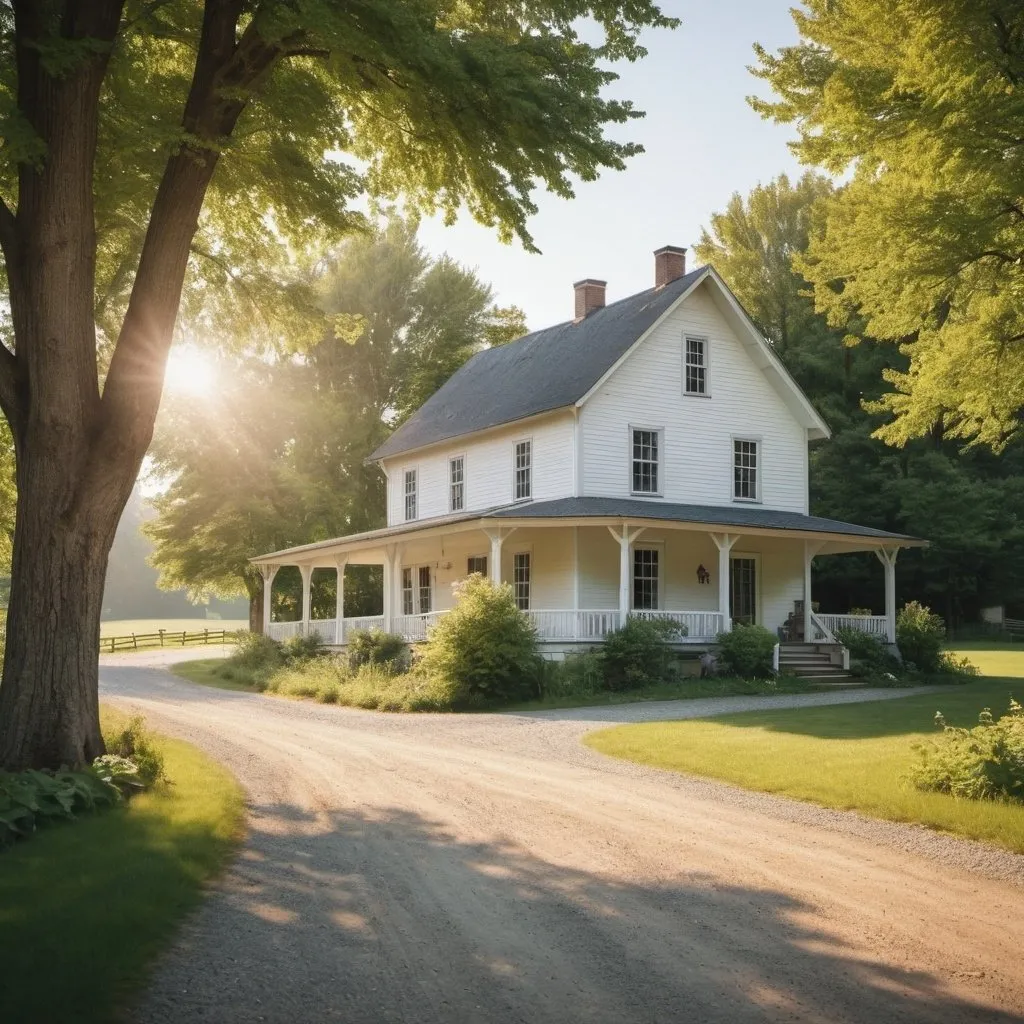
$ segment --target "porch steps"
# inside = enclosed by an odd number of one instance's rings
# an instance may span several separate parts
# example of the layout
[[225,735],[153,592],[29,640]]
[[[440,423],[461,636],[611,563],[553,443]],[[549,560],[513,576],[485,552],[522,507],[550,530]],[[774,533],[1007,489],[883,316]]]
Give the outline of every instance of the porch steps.
[[789,673],[824,686],[846,687],[860,685],[843,667],[841,663],[835,663],[833,653],[835,649],[828,646],[810,643],[782,643],[780,647],[779,665],[780,671]]

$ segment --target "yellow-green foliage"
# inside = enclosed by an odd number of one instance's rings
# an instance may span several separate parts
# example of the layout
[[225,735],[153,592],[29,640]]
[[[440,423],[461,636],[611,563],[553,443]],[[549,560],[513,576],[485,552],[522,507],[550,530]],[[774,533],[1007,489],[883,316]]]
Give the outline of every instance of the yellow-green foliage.
[[508,584],[495,585],[492,580],[474,574],[458,585],[456,605],[432,630],[424,647],[421,670],[452,693],[454,702],[459,705],[505,704],[539,696],[542,670],[535,627],[517,608],[511,588]]
[[802,41],[773,55],[761,50],[759,75],[771,83],[778,101],[753,101],[763,115],[797,126],[799,157],[837,174],[852,170],[848,184],[821,204],[821,225],[798,268],[814,285],[817,304],[837,327],[859,322],[866,335],[899,343],[911,360],[908,370],[886,372],[893,391],[874,409],[896,415],[878,434],[896,445],[943,427],[945,435],[979,439],[998,448],[1021,431],[1019,411],[1024,402],[1024,302],[1024,266],[1020,258],[1024,237],[1020,190],[1024,159],[1019,142],[1024,106],[1018,68],[1024,56],[1021,9],[1016,3],[938,3],[933,0],[807,0],[794,14]]

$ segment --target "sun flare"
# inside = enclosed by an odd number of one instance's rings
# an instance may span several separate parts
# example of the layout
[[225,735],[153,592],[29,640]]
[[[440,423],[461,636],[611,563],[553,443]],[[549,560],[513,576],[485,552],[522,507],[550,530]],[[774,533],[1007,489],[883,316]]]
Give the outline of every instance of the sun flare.
[[215,362],[209,353],[192,345],[186,345],[172,347],[167,364],[165,378],[165,390],[170,393],[200,397],[212,395],[216,381],[217,373]]

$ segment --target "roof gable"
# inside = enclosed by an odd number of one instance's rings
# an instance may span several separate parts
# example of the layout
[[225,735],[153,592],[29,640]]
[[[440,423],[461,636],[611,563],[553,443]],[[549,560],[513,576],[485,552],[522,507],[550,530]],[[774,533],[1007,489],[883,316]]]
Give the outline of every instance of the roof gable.
[[652,288],[599,308],[580,321],[569,321],[532,333],[513,342],[475,354],[370,456],[370,460],[378,460],[559,409],[583,404],[681,301],[698,286],[708,283],[721,310],[758,365],[811,437],[829,437],[829,429],[717,273],[706,265],[659,288]]

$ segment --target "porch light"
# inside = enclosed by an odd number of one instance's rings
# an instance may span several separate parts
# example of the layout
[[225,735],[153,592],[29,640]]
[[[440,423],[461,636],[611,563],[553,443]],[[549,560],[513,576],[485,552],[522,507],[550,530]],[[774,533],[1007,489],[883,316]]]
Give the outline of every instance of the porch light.
[[698,583],[702,585],[710,584],[711,580],[710,572],[705,567],[703,564],[699,564],[696,571]]

